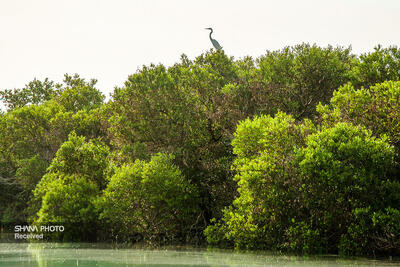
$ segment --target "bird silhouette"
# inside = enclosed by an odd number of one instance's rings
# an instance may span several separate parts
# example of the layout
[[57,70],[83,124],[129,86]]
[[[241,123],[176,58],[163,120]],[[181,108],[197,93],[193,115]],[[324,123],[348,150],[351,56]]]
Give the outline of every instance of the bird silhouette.
[[211,34],[213,33],[213,29],[211,28],[206,28],[204,29],[210,30],[209,39],[210,37],[211,42],[215,48],[215,49],[220,50],[222,49],[222,47],[218,42],[218,41],[212,38]]

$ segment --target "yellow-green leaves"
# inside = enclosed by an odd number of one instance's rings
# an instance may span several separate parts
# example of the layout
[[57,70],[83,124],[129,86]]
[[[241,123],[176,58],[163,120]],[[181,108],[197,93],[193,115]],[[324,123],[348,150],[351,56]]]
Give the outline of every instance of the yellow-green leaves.
[[139,160],[116,169],[104,193],[100,206],[102,211],[101,218],[108,222],[116,233],[120,233],[126,236],[125,241],[136,235],[139,239],[143,238],[147,242],[151,243],[155,241],[163,242],[162,238],[175,239],[182,235],[184,236],[193,224],[198,211],[197,194],[196,188],[188,182],[177,167],[172,163],[173,157],[169,155],[160,153],[154,156],[148,162]]

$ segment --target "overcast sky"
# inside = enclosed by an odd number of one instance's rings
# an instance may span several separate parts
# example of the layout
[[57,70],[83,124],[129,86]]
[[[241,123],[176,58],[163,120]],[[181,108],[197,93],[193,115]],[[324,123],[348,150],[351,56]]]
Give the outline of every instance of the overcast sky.
[[205,27],[214,27],[213,37],[219,41],[227,54],[239,58],[248,55],[256,57],[264,54],[266,50],[273,50],[304,42],[325,46],[329,44],[344,46],[352,45],[354,53],[369,52],[379,43],[385,46],[400,44],[400,0],[260,0],[203,0],[199,1],[179,0],[0,0],[0,89],[20,88],[35,78],[42,79],[46,77],[59,82],[63,79],[64,73],[72,74],[77,73],[86,79],[95,78],[99,81],[97,87],[108,97],[115,86],[122,86],[128,75],[135,73],[139,67],[153,63],[160,63],[170,65],[178,61],[182,53],[194,58],[212,47]]

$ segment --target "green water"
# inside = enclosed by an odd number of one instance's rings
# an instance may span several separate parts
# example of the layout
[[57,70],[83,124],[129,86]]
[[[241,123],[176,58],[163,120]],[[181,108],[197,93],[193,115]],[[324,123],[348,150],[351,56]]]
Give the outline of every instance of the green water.
[[173,266],[288,266],[400,266],[400,261],[390,261],[363,259],[345,259],[334,256],[302,257],[297,256],[273,255],[265,253],[242,253],[224,250],[213,250],[180,248],[146,249],[131,248],[119,249],[113,248],[109,245],[95,244],[24,244],[0,243],[0,266],[14,267],[15,266],[38,266],[42,267],[53,266],[83,266],[87,267],[100,266]]

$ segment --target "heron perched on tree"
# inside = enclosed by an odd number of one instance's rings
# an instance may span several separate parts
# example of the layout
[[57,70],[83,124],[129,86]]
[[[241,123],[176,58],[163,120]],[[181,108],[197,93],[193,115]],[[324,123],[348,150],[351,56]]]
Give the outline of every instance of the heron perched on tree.
[[210,32],[209,37],[214,47],[218,50],[222,49],[221,45],[218,42],[218,41],[212,38],[211,35],[213,33],[213,29],[211,28],[204,28],[211,31]]

